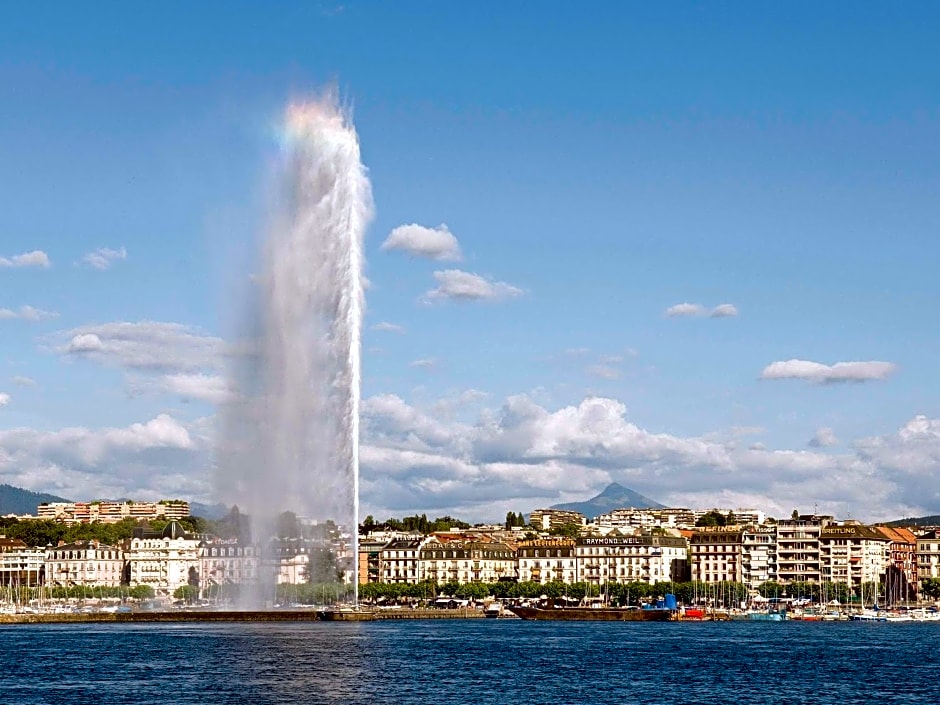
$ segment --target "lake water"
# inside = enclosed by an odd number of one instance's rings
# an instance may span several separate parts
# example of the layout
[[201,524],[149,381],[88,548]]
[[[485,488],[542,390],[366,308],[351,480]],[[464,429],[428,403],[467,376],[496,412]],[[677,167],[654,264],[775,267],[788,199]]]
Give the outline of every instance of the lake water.
[[25,625],[0,627],[0,701],[3,705],[159,703],[163,705],[214,704],[440,704],[636,703],[742,705],[834,705],[908,703],[927,705],[940,701],[940,624],[826,623],[537,623],[514,620],[444,620],[407,622],[132,625]]

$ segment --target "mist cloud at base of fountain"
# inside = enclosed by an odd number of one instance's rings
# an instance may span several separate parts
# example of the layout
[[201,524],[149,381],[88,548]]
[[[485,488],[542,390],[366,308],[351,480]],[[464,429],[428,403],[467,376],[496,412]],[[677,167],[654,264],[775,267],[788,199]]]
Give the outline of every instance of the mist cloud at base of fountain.
[[[324,522],[333,521],[345,537],[330,544],[355,600],[357,577],[358,472],[361,328],[364,302],[362,272],[364,233],[372,214],[371,187],[360,158],[359,141],[349,115],[332,93],[315,100],[290,104],[284,118],[282,152],[277,171],[272,215],[264,237],[246,319],[249,345],[232,375],[236,400],[226,406],[217,469],[220,495],[251,515],[253,540],[265,550],[272,538],[284,533],[282,511],[294,512],[306,522],[305,532],[328,546],[322,537]],[[262,558],[261,593],[250,600],[256,604],[270,601],[277,556]],[[309,556],[309,582],[340,582],[329,561]]]

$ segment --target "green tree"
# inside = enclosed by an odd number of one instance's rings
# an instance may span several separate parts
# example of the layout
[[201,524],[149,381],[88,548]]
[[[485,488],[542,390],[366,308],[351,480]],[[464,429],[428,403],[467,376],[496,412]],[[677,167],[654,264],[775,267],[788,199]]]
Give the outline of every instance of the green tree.
[[375,519],[372,515],[367,515],[363,521],[360,527],[360,534],[366,535],[375,530],[377,526]]
[[759,594],[763,597],[768,598],[781,597],[785,589],[783,585],[775,581],[765,581],[759,585],[757,589]]
[[308,583],[326,583],[336,581],[342,581],[342,571],[332,550],[323,546],[309,548],[308,563],[306,570],[306,578]]
[[696,526],[705,527],[725,526],[727,522],[726,516],[715,510],[710,510],[700,517],[696,522]]
[[940,578],[929,578],[921,580],[921,591],[928,598],[936,600],[940,599]]
[[183,600],[189,603],[195,602],[199,597],[199,588],[192,585],[184,585],[177,588],[173,593],[173,597],[178,600]]
[[146,585],[139,585],[131,587],[128,591],[128,595],[132,598],[140,600],[151,599],[155,598],[155,592],[152,586]]
[[550,529],[549,534],[556,536],[560,536],[570,538],[576,538],[580,535],[581,529],[581,525],[574,523],[566,523],[564,525]]
[[480,601],[487,597],[489,593],[487,585],[482,583],[474,582],[461,584],[455,592],[455,597],[462,599],[467,599],[476,601]]
[[800,516],[798,509],[794,509],[791,514],[791,519],[793,520],[797,520],[801,517]]

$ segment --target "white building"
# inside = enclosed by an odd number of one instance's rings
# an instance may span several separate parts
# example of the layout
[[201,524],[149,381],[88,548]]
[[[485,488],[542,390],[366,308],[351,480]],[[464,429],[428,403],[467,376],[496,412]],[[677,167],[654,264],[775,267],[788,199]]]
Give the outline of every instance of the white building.
[[940,578],[940,530],[931,530],[917,537],[917,580]]
[[518,581],[523,582],[533,582],[545,584],[551,582],[573,583],[577,581],[576,553],[574,540],[567,539],[522,541],[516,551],[518,571]]
[[677,528],[693,527],[697,516],[695,511],[685,508],[619,508],[598,516],[596,522],[602,532],[607,529],[617,529],[622,531],[633,529],[647,529],[660,527]]
[[647,534],[636,536],[624,536],[612,533],[602,537],[583,537],[576,539],[575,547],[577,570],[577,580],[600,585],[607,583],[645,582],[651,584],[662,581],[680,581],[685,579],[684,570],[687,561],[688,545],[684,538],[665,535]]
[[387,583],[403,583],[416,584],[421,580],[420,567],[420,554],[422,547],[431,540],[429,538],[398,540],[389,542],[382,550],[379,557],[380,582]]
[[742,562],[741,581],[752,590],[756,590],[759,585],[768,581],[775,581],[777,576],[776,561],[776,529],[772,526],[749,525],[744,527],[742,535]]
[[692,525],[707,514],[717,513],[727,518],[727,525],[741,525],[752,524],[759,525],[764,523],[766,517],[763,511],[755,509],[740,508],[736,509],[720,508],[713,508],[709,509],[698,509],[692,511]]
[[832,582],[845,584],[856,590],[866,583],[877,583],[882,580],[890,560],[890,541],[887,536],[866,526],[854,524],[830,525],[823,528],[820,535],[820,548],[822,575],[822,580]]
[[736,526],[730,527],[699,527],[693,534],[690,541],[691,580],[706,583],[733,582],[743,582],[743,528]]
[[427,543],[420,548],[419,579],[443,583],[450,582],[467,583],[476,582],[489,583],[510,579],[516,579],[516,550],[505,543],[477,541],[450,541],[443,543],[435,540]]
[[802,515],[797,518],[781,519],[776,525],[777,563],[777,580],[782,583],[799,582],[820,582],[822,578],[822,569],[820,549],[820,535],[823,529],[833,522],[833,516]]
[[0,585],[34,586],[40,584],[44,578],[45,549],[28,547],[26,543],[17,539],[10,539],[4,536],[0,536]]
[[529,523],[535,530],[546,531],[563,527],[570,524],[581,526],[585,523],[585,518],[584,514],[574,511],[548,508],[550,509],[537,509],[532,511],[529,517]]
[[118,547],[101,544],[97,541],[80,541],[49,548],[45,553],[45,579],[47,584],[59,586],[91,586],[116,587],[122,585],[125,565],[123,550]]
[[162,517],[169,519],[180,519],[190,515],[189,503],[181,500],[163,500],[156,502],[138,502],[126,501],[60,502],[38,504],[37,514],[40,519],[54,520],[68,524],[83,523],[115,523],[125,519],[151,519]]
[[211,592],[213,587],[227,585],[243,585],[252,583],[258,580],[258,571],[259,551],[254,545],[244,545],[232,540],[216,540],[202,543],[199,548],[199,586],[202,592]]
[[135,529],[127,554],[131,586],[146,585],[153,588],[157,596],[170,597],[176,589],[185,585],[199,586],[200,582],[200,551],[201,537],[186,533],[178,522],[172,521],[160,532],[153,532],[142,529]]

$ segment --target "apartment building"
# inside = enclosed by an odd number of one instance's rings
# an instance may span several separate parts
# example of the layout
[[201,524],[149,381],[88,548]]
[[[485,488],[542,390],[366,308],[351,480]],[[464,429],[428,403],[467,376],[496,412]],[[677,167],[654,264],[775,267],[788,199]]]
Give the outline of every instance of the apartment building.
[[901,599],[913,599],[918,588],[917,549],[917,536],[908,529],[899,527],[875,526],[874,529],[890,540],[888,564],[885,574],[885,594],[894,601]]
[[918,536],[916,541],[917,549],[917,572],[918,580],[940,578],[940,530],[930,530]]
[[420,579],[434,581],[439,583],[452,582],[466,583],[473,582],[493,583],[502,580],[513,580],[517,579],[516,562],[517,549],[513,546],[502,542],[468,541],[451,541],[444,543],[436,540],[427,543],[420,549]]
[[61,586],[118,587],[124,582],[124,569],[125,565],[124,552],[120,547],[101,544],[97,541],[80,541],[72,543],[64,543],[45,550],[45,580],[47,584]]
[[880,532],[858,523],[846,523],[841,525],[830,524],[821,529],[819,538],[821,573],[823,581],[846,584],[857,594],[863,584],[881,582],[888,564],[890,539]]
[[11,539],[0,535],[0,585],[6,586],[10,585],[31,586],[40,584],[44,579],[45,550],[41,548],[32,548],[19,539]]
[[742,562],[741,581],[751,590],[756,590],[761,583],[777,580],[776,553],[777,555],[776,532],[775,527],[767,525],[752,525],[744,526],[742,533]]
[[692,520],[688,526],[694,526],[697,521],[707,514],[713,513],[717,513],[730,518],[729,524],[742,526],[750,524],[757,525],[764,524],[766,517],[763,511],[754,509],[740,508],[736,509],[720,508],[691,510]]
[[518,578],[520,582],[535,582],[544,584],[552,582],[575,583],[577,575],[575,541],[570,539],[542,540],[524,541],[519,544],[516,552],[518,568]]
[[199,547],[199,587],[204,593],[211,592],[213,587],[225,585],[240,585],[255,582],[259,576],[260,551],[255,546],[242,544],[235,540],[217,540],[202,542]]
[[124,519],[150,519],[161,517],[172,520],[177,520],[190,515],[189,502],[174,500],[162,500],[158,502],[110,501],[43,503],[37,506],[37,518],[57,521],[68,524],[83,523],[116,523]]
[[381,552],[389,541],[381,540],[373,540],[366,538],[362,538],[358,544],[358,550],[357,571],[359,584],[365,584],[376,583],[380,581],[380,562]]
[[186,532],[178,522],[172,520],[160,533],[143,528],[135,529],[127,553],[130,581],[130,585],[148,585],[153,588],[157,596],[170,597],[177,588],[186,585],[198,586],[200,582],[200,546],[203,542],[203,538]]
[[689,554],[692,580],[708,583],[729,582],[743,582],[743,529],[737,525],[730,527],[702,527],[694,531],[690,540]]
[[597,525],[601,530],[617,529],[623,531],[628,531],[632,529],[648,529],[658,527],[667,527],[674,528],[695,526],[695,513],[692,509],[680,508],[646,509],[636,508],[621,508],[599,515],[596,520]]
[[537,530],[546,531],[559,528],[570,524],[583,525],[586,519],[584,515],[578,512],[558,509],[537,509],[532,511],[529,517],[529,524]]
[[391,541],[382,549],[379,558],[379,563],[381,582],[386,583],[417,583],[421,580],[420,567],[421,549],[431,539],[423,538]]
[[685,568],[687,564],[688,544],[684,538],[655,533],[627,536],[613,532],[603,537],[581,537],[575,540],[577,580],[600,585],[607,583],[645,582],[651,584],[661,581],[681,581],[687,579]]
[[820,582],[822,578],[822,568],[819,542],[821,530],[833,522],[833,516],[801,515],[796,518],[784,519],[779,520],[776,525],[777,565],[777,580],[782,583],[799,582]]

